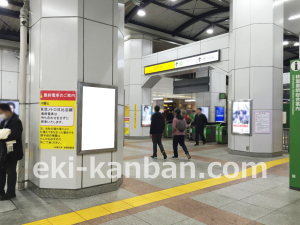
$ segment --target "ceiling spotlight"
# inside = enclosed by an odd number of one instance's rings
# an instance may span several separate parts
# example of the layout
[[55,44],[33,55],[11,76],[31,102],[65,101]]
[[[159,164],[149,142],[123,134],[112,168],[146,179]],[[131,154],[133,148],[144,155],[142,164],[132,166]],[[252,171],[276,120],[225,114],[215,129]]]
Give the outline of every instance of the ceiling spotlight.
[[300,18],[300,14],[296,14],[298,15],[291,16],[287,19],[289,20],[293,20],[298,19]]
[[299,46],[299,42],[295,42],[294,45],[295,46]]
[[284,41],[283,44],[284,45],[288,45],[290,43],[288,41]]
[[211,28],[209,28],[208,30],[207,28],[207,33],[210,34],[211,34],[215,31]]
[[0,6],[8,6],[8,1],[6,0],[0,0]]
[[143,9],[139,9],[141,10],[138,10],[137,14],[140,16],[145,16],[146,14],[144,10]]

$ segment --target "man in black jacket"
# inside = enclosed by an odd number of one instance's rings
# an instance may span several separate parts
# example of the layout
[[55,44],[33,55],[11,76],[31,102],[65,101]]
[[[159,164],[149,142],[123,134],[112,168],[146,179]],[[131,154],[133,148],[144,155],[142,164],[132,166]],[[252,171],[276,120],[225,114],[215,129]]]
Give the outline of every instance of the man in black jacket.
[[208,121],[207,122],[207,117],[203,114],[202,113],[202,109],[200,108],[197,109],[197,114],[196,114],[194,122],[193,121],[192,125],[195,125],[196,131],[196,142],[195,146],[198,146],[199,144],[199,135],[200,135],[204,145],[205,145],[206,141],[205,137],[204,136],[204,128]]
[[157,158],[157,145],[158,145],[165,160],[167,157],[167,156],[164,150],[164,148],[161,141],[162,141],[162,136],[165,126],[165,121],[164,116],[158,111],[160,111],[160,107],[159,106],[155,106],[155,115],[154,113],[151,120],[150,133],[150,137],[152,137],[153,145],[153,155],[150,157],[155,158]]
[[[23,129],[22,122],[16,114],[12,112],[10,106],[7,104],[0,104],[0,118],[3,120],[0,124],[0,129],[6,128],[11,130],[11,133],[6,140],[0,140],[0,141],[6,145],[6,142],[13,141],[17,141],[13,146],[13,151],[8,153],[5,162],[0,165],[0,191],[1,201],[8,200],[12,198],[16,197],[15,190],[17,179],[16,166],[17,168],[17,162],[23,158],[22,135]],[[5,193],[4,189],[6,182],[6,173],[7,175],[7,192]]]

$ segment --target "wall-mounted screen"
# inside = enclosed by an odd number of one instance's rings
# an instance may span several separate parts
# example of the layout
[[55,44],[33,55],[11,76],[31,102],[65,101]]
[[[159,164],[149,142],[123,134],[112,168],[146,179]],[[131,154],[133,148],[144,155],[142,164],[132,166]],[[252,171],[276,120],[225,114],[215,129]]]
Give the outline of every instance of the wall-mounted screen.
[[4,100],[0,99],[0,103],[3,104],[8,104],[10,107],[12,111],[13,112],[18,115],[19,115],[19,101],[17,100]]
[[238,100],[232,102],[232,134],[249,135],[251,135],[251,128],[252,130],[251,123],[252,117],[251,113],[252,107],[252,100]]
[[116,135],[117,131],[116,127],[117,123],[116,119],[117,105],[117,88],[114,86],[99,85],[83,83],[79,83],[79,91],[78,132],[78,154],[88,154],[98,152],[117,151],[116,141],[117,139]]
[[216,106],[215,109],[215,122],[225,122],[225,107],[223,106]]
[[151,107],[150,105],[142,105],[142,119],[141,117],[142,123],[142,127],[146,127],[151,125],[151,117],[152,113],[150,112],[152,112]]
[[207,118],[208,122],[209,120],[209,107],[198,107],[196,108],[201,108],[202,110],[202,114],[204,114]]

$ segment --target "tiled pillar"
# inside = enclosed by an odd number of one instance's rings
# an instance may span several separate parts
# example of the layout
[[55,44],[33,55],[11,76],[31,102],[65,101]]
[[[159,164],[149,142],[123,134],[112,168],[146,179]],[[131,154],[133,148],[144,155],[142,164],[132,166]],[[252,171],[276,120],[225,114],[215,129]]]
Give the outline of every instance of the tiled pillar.
[[201,68],[197,71],[196,76],[197,78],[201,77],[205,77],[209,76],[210,78],[210,88],[209,92],[204,92],[196,93],[196,108],[201,107],[209,107],[210,113],[209,111],[209,116],[208,121],[211,122],[215,122],[215,106],[225,106],[226,104],[226,100],[220,100],[219,98],[219,94],[222,93],[226,93],[226,74],[219,72],[215,70],[208,70],[208,68]]
[[[91,156],[95,158],[97,164],[104,161],[105,165],[101,168],[104,175],[110,167],[106,163],[113,162],[123,163],[124,105],[124,1],[112,0],[42,0],[30,0],[30,7],[30,91],[30,156],[29,181],[41,196],[64,197],[78,197],[112,190],[117,188],[121,180],[106,178],[100,178],[97,174],[95,179],[90,177],[89,170],[84,172],[77,172],[77,168],[89,166]],[[77,82],[82,82],[118,86],[118,106],[117,110],[118,120],[118,151],[113,153],[106,153],[78,155],[76,150],[55,150],[51,149],[39,150],[39,94],[40,90],[77,90]],[[33,175],[32,169],[36,162],[46,162],[51,167],[51,156],[56,156],[58,164],[62,162],[68,162],[73,156],[74,162],[74,177],[64,179],[59,176],[55,178],[39,179]],[[68,175],[68,166],[64,166],[63,171]],[[95,132],[99,129],[106,129],[95,126]],[[99,104],[96,98],[94,104]]]
[[[151,105],[151,88],[142,88],[142,85],[145,79],[142,62],[142,57],[148,55],[152,54],[152,43],[151,38],[143,35],[138,36],[132,36],[124,43],[125,49],[125,79],[124,83],[125,91],[125,105],[128,105],[130,110],[130,117],[129,138],[141,138],[149,136],[149,127],[141,127],[141,108],[143,104],[147,105]],[[136,104],[136,127],[134,127],[135,113],[134,108]]]
[[[265,110],[271,112],[271,117],[272,125],[270,134],[255,134],[253,131],[251,136],[231,135],[231,124],[232,120],[231,116],[228,117],[229,121],[229,148],[237,153],[241,153],[256,156],[274,156],[282,154],[282,99],[283,49],[282,45],[283,39],[283,1],[277,0],[268,0],[264,1],[258,0],[231,0],[230,31],[229,94],[229,106],[232,100],[249,99],[253,99],[253,108],[252,113],[258,110]],[[229,107],[229,115],[232,114],[231,107]],[[252,128],[254,128],[254,120],[252,117]]]

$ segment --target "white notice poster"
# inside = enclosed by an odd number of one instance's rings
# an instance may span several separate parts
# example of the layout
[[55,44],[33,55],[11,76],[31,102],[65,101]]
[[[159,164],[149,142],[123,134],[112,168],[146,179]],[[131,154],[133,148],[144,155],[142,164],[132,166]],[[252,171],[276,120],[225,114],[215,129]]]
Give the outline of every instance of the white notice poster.
[[269,111],[258,111],[256,112],[255,113],[255,131],[253,132],[260,134],[270,134],[271,132],[271,112]]

